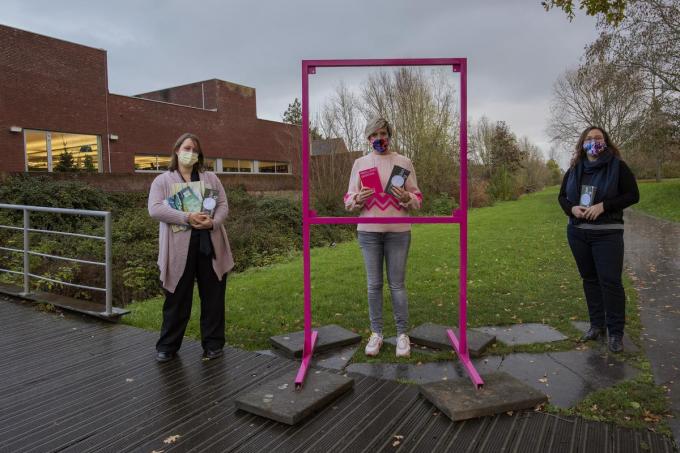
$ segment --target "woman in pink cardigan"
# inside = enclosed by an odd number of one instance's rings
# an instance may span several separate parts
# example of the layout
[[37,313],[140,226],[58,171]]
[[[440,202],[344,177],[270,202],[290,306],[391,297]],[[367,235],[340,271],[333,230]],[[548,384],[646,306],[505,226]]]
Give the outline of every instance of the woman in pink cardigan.
[[[408,216],[410,210],[420,209],[423,196],[418,188],[415,171],[410,159],[390,150],[391,126],[384,118],[373,118],[366,124],[365,135],[373,149],[371,153],[354,161],[347,192],[344,198],[346,209],[360,211],[360,217],[399,217]],[[367,280],[369,315],[372,333],[365,349],[365,354],[369,356],[377,355],[383,343],[383,320],[382,316],[383,294],[383,265],[386,269],[397,332],[396,357],[406,357],[410,356],[410,341],[408,335],[408,302],[405,284],[406,263],[411,239],[411,224],[361,224],[357,226],[359,243],[364,258]]]
[[[175,143],[169,170],[155,178],[151,186],[148,202],[148,210],[151,217],[160,222],[158,263],[162,285],[166,296],[163,308],[163,320],[160,337],[156,345],[158,362],[172,361],[180,347],[191,313],[194,281],[197,281],[201,304],[200,327],[204,358],[213,359],[220,357],[225,343],[225,298],[227,274],[234,264],[224,224],[228,214],[228,205],[225,191],[218,177],[204,168],[204,157],[198,137],[186,132]],[[172,208],[167,200],[174,194],[173,184],[202,180],[206,188],[216,191],[216,202],[209,201],[202,207],[212,210],[212,216],[199,212],[186,212]]]

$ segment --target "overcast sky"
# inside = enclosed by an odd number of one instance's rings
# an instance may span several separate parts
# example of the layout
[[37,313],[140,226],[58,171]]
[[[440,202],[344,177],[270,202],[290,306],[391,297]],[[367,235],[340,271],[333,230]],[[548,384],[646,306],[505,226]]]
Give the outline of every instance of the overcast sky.
[[564,70],[577,65],[585,45],[596,38],[595,19],[580,14],[570,23],[561,10],[546,13],[538,0],[282,0],[202,1],[175,0],[59,1],[4,0],[0,12],[0,23],[30,31],[106,50],[108,54],[109,88],[112,93],[130,95],[206,79],[217,78],[256,88],[258,117],[279,121],[289,102],[301,96],[300,63],[301,59],[466,57],[468,61],[468,116],[474,121],[484,114],[495,121],[504,120],[518,136],[526,135],[547,153],[550,145],[546,128],[553,83]]

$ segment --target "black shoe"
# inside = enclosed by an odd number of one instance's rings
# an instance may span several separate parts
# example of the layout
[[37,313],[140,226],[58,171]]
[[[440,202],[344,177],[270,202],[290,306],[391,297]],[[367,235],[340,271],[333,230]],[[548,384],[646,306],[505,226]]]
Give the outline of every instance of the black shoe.
[[175,358],[176,354],[177,353],[169,352],[158,351],[156,355],[156,360],[159,362],[166,362],[171,360]]
[[596,340],[601,337],[605,337],[605,328],[600,328],[591,326],[589,330],[580,338],[580,341],[583,342],[594,340]]
[[618,353],[623,351],[622,337],[618,336],[610,336],[609,339],[608,346],[610,351],[614,353]]
[[205,350],[203,354],[203,358],[210,360],[216,359],[222,356],[223,354],[223,350],[221,349],[217,349],[219,350]]

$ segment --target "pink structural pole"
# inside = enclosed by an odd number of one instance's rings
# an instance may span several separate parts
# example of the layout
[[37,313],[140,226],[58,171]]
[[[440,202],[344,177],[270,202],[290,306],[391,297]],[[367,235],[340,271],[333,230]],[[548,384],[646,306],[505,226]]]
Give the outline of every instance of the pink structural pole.
[[[295,389],[301,389],[310,365],[318,333],[312,330],[310,250],[310,226],[317,224],[400,223],[456,223],[460,225],[459,242],[460,248],[459,339],[450,328],[447,333],[453,347],[464,366],[473,384],[478,388],[483,387],[483,382],[470,359],[467,343],[467,222],[468,197],[467,132],[467,62],[465,58],[431,58],[427,59],[367,59],[335,60],[302,60],[302,187],[303,249],[304,309],[304,337],[302,362],[295,380]],[[453,211],[450,216],[361,218],[353,217],[319,217],[310,207],[309,166],[310,154],[309,131],[309,75],[316,74],[316,67],[370,67],[372,66],[450,66],[454,72],[460,72],[460,208]]]

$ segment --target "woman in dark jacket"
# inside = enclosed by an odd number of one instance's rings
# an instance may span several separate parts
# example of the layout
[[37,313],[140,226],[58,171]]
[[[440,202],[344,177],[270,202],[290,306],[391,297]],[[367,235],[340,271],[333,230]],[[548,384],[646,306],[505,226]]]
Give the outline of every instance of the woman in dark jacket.
[[570,167],[564,176],[558,199],[562,208],[569,218],[567,238],[581,276],[591,324],[590,328],[581,341],[596,340],[608,331],[608,347],[613,352],[621,352],[625,321],[625,295],[622,283],[622,273],[624,252],[623,233],[623,210],[639,201],[639,192],[635,178],[628,166],[621,159],[619,150],[611,141],[606,131],[598,127],[588,127],[581,135],[576,146]]

